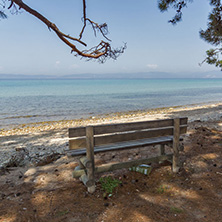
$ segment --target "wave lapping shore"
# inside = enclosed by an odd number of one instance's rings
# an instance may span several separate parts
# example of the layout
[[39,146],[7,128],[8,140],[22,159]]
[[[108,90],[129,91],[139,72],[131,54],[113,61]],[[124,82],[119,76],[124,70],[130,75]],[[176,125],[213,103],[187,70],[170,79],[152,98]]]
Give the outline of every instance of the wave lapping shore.
[[[44,122],[19,125],[14,128],[9,129],[1,129],[0,134],[1,143],[0,146],[0,168],[3,168],[11,166],[36,165],[43,165],[64,155],[68,149],[68,128],[89,125],[126,122],[141,121],[160,119],[180,117],[184,116],[188,117],[190,123],[195,121],[204,122],[222,121],[222,102],[218,103],[212,103],[191,105],[171,107],[167,107],[147,110],[117,113],[113,113],[100,116],[95,116],[85,119],[68,120]],[[214,126],[217,127],[222,128],[222,123]]]

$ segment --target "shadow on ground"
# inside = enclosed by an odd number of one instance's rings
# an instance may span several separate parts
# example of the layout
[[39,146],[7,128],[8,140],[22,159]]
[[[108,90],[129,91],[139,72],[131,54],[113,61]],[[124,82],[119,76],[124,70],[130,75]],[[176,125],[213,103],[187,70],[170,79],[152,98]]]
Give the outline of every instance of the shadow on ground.
[[[184,140],[185,149],[181,156],[184,161],[184,168],[176,175],[171,172],[171,166],[167,163],[163,163],[162,166],[154,166],[152,173],[148,176],[139,173],[122,170],[108,174],[122,181],[122,185],[117,188],[111,197],[104,199],[101,185],[97,182],[97,191],[93,194],[88,194],[85,188],[81,182],[72,178],[71,173],[77,163],[72,160],[64,157],[48,165],[30,168],[26,167],[9,168],[5,171],[1,173],[0,186],[0,221],[14,222],[25,221],[39,222],[44,221],[50,222],[65,221],[96,221],[94,222],[109,221],[145,222],[152,221],[212,221],[217,222],[221,221],[222,197],[222,132],[218,129],[220,122],[194,122],[189,124],[189,131]],[[129,152],[124,152],[120,155],[127,157]],[[118,153],[112,153],[112,157]]]

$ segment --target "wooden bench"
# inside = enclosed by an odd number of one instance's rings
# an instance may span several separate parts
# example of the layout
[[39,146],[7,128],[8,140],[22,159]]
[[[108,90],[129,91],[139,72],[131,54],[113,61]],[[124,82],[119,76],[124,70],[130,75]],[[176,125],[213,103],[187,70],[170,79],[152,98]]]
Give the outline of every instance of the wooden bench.
[[[81,181],[88,187],[88,191],[92,193],[95,191],[95,173],[99,173],[116,170],[116,169],[127,168],[140,165],[141,164],[157,162],[168,160],[168,161],[172,162],[172,171],[177,173],[180,167],[179,154],[179,149],[180,135],[186,133],[187,129],[187,124],[188,118],[178,118],[174,119],[169,119],[150,121],[114,124],[100,125],[82,127],[72,128],[69,129],[69,146],[70,150],[68,155],[75,156],[83,155],[79,160],[79,166],[73,171],[73,177],[78,178],[80,177]],[[95,166],[94,153],[113,151],[137,148],[140,147],[153,146],[155,145],[159,145],[159,155],[155,157],[124,162],[106,164],[99,166]],[[164,145],[170,145],[173,149],[173,153],[169,154],[165,154]]]

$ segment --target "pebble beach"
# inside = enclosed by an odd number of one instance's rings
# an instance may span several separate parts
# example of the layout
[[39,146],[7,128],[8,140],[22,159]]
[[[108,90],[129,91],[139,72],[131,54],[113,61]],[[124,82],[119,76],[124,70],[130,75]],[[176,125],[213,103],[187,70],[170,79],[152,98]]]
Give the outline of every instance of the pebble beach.
[[[180,117],[188,117],[190,123],[195,121],[202,122],[222,121],[222,102],[215,102],[217,103],[212,103],[188,105],[183,106],[169,107],[127,112],[106,114],[101,116],[91,116],[90,118],[84,119],[67,120],[44,122],[33,123],[7,127],[0,130],[0,168],[3,168],[13,166],[22,166],[26,165],[30,166],[34,165],[42,165],[66,155],[66,151],[68,150],[68,128],[90,125],[103,124],[108,124],[126,122],[144,121],[149,120],[162,119]],[[220,128],[220,125],[216,126]]]

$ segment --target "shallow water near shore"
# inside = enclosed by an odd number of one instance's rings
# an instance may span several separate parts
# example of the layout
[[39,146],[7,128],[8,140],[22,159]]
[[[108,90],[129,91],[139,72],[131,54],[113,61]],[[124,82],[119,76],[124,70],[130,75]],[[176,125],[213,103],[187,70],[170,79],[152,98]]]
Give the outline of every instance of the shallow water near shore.
[[0,80],[0,129],[12,125],[32,123],[46,121],[53,121],[74,119],[87,118],[91,116],[95,116],[110,113],[133,111],[143,110],[157,108],[183,105],[199,103],[217,102],[222,101],[222,79],[140,79],[98,80],[95,79],[91,80]]

